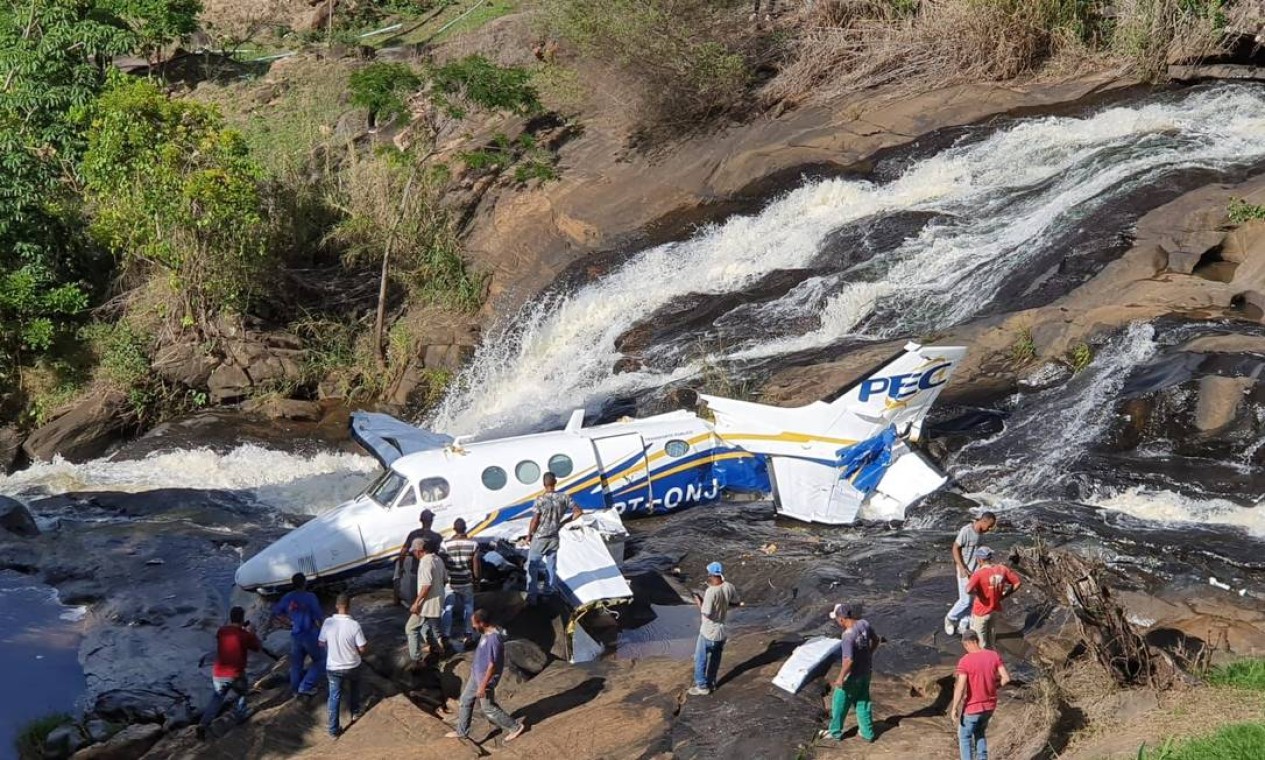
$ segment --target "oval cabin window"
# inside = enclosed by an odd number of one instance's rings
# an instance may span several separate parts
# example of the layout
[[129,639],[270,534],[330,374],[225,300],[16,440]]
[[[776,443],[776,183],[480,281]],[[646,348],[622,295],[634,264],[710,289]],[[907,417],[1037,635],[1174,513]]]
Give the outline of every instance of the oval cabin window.
[[540,479],[541,475],[541,471],[539,465],[532,461],[528,460],[524,460],[516,465],[515,472],[517,478],[521,483],[526,484],[534,483]]
[[690,446],[685,440],[670,440],[665,444],[664,449],[668,456],[673,457],[680,457],[685,455],[690,450]]
[[485,469],[482,474],[482,482],[485,487],[493,491],[499,490],[507,484],[507,473],[501,468],[496,466],[492,466]]
[[447,480],[441,477],[434,477],[421,480],[418,485],[421,501],[431,503],[441,501],[449,496],[450,488]]
[[573,462],[566,454],[557,454],[550,458],[548,464],[548,470],[554,474],[557,478],[564,478],[570,475],[573,471]]

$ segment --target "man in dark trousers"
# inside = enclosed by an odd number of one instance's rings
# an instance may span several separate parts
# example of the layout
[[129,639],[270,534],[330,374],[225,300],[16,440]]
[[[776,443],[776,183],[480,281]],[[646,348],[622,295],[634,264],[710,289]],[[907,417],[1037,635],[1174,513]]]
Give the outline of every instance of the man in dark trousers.
[[453,524],[454,535],[443,543],[441,554],[448,571],[449,592],[446,596],[441,624],[444,639],[449,640],[452,634],[453,620],[458,603],[464,623],[462,629],[464,636],[463,649],[470,649],[473,645],[473,620],[475,585],[481,576],[481,568],[478,543],[467,535],[467,527],[464,519],[458,517]]
[[414,539],[411,548],[418,561],[416,595],[410,607],[410,615],[406,622],[405,630],[410,656],[415,665],[422,660],[424,643],[427,647],[427,654],[439,654],[445,650],[442,639],[441,621],[443,608],[444,587],[447,582],[447,572],[445,564],[438,555],[440,544],[432,540]]
[[217,641],[216,654],[212,671],[213,693],[201,716],[196,732],[198,739],[205,739],[206,729],[218,715],[230,692],[235,692],[238,696],[235,707],[235,714],[239,723],[248,719],[247,695],[249,691],[246,675],[248,652],[262,650],[261,641],[251,629],[250,623],[245,621],[245,611],[241,606],[235,606],[230,610],[229,623],[218,629],[216,636]]
[[958,662],[955,673],[955,685],[951,711],[951,716],[958,731],[960,760],[987,760],[986,728],[997,705],[997,688],[1009,683],[1010,677],[999,655],[994,651],[981,648],[978,632],[968,629],[962,636],[962,644],[966,653]]
[[424,541],[432,539],[437,544],[442,543],[442,536],[432,529],[435,514],[429,509],[424,509],[419,516],[420,526],[409,532],[402,544],[394,564],[393,585],[397,601],[401,601],[413,593],[411,589],[402,585],[401,581],[403,575],[412,569],[415,578],[416,561],[411,549],[416,538]]
[[[291,628],[290,683],[292,691],[300,698],[307,698],[314,695],[318,683],[324,675],[325,655],[318,643],[318,636],[324,617],[323,611],[317,597],[306,589],[306,578],[301,572],[292,577],[293,589],[282,597],[272,609],[273,615]],[[310,658],[310,666],[305,667],[305,661]]]
[[879,638],[868,622],[860,617],[860,606],[856,604],[836,604],[828,615],[843,629],[841,670],[832,684],[834,688],[830,726],[826,733],[828,737],[837,740],[842,739],[844,722],[851,707],[855,705],[856,709],[859,735],[864,741],[874,741],[875,735],[873,726],[870,690],[873,652],[879,647]]
[[535,500],[527,538],[529,549],[527,568],[527,604],[535,604],[538,596],[538,578],[543,569],[547,575],[547,585],[546,594],[553,594],[556,586],[556,567],[560,528],[567,522],[580,517],[583,512],[569,494],[556,491],[557,477],[551,472],[546,472],[543,477],[544,493]]
[[446,734],[447,738],[465,739],[469,735],[474,705],[477,700],[485,716],[489,722],[506,732],[504,742],[510,742],[519,737],[526,729],[526,723],[516,721],[497,704],[494,693],[504,668],[504,645],[502,635],[498,629],[491,625],[489,615],[485,610],[480,609],[473,612],[473,624],[480,636],[470,673],[460,698],[458,720],[455,730]]

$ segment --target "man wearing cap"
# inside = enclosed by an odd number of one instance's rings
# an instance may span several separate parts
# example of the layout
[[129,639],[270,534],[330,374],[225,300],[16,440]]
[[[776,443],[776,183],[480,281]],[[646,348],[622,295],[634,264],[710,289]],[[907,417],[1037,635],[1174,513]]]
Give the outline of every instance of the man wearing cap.
[[708,695],[715,689],[720,662],[726,640],[725,622],[730,606],[742,606],[736,588],[724,579],[722,563],[714,561],[707,566],[707,587],[703,595],[692,594],[701,614],[700,632],[696,643],[694,677],[694,684],[687,693],[694,696]]
[[836,604],[828,616],[843,628],[842,641],[842,662],[839,674],[832,683],[834,687],[830,726],[826,733],[831,739],[842,740],[844,723],[851,708],[854,704],[856,708],[859,736],[866,741],[872,742],[875,738],[872,717],[872,704],[870,692],[873,653],[879,646],[879,638],[868,622],[860,617],[860,607],[856,604]]
[[993,512],[985,511],[976,519],[961,528],[957,534],[950,551],[955,565],[958,597],[944,621],[944,630],[947,635],[955,635],[958,631],[960,622],[970,614],[971,596],[966,589],[970,576],[976,569],[975,553],[981,543],[983,535],[990,532],[996,527],[997,519]]
[[442,536],[432,529],[435,514],[429,509],[424,509],[419,516],[420,527],[409,532],[401,546],[400,551],[394,563],[393,584],[397,601],[408,601],[407,597],[412,593],[411,587],[402,584],[404,574],[412,574],[415,578],[416,568],[416,561],[411,548],[416,539],[432,539],[438,544],[442,543]]
[[981,645],[984,649],[995,650],[994,625],[995,614],[1002,610],[1002,600],[1015,592],[1021,586],[1021,579],[1014,571],[1004,565],[994,563],[994,553],[989,547],[981,547],[976,550],[977,568],[968,581],[967,590],[974,598],[971,621],[971,629],[978,632]]
[[557,477],[553,472],[545,472],[542,481],[544,492],[533,503],[533,514],[528,531],[527,540],[529,547],[527,566],[527,604],[535,604],[538,596],[538,579],[542,569],[547,575],[546,595],[554,593],[556,584],[556,567],[560,527],[569,521],[580,518],[582,510],[569,494],[556,491]]
[[424,639],[430,653],[442,650],[441,625],[444,586],[447,582],[447,571],[444,563],[438,554],[440,544],[436,541],[415,538],[410,546],[418,565],[416,596],[410,607],[410,614],[405,627],[410,657],[415,664],[422,659],[422,644]]
[[981,648],[979,634],[974,630],[967,630],[962,637],[962,644],[966,653],[958,662],[955,673],[955,685],[950,714],[958,731],[960,760],[987,760],[986,727],[997,705],[997,691],[999,686],[1004,686],[1010,681],[1010,677],[1000,657],[996,652]]

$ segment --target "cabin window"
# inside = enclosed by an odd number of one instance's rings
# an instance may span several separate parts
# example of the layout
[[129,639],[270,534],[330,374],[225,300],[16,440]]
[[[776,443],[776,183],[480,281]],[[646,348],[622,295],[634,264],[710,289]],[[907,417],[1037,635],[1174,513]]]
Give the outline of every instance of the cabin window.
[[494,491],[502,489],[507,483],[508,478],[504,469],[496,466],[490,466],[484,470],[481,477],[483,485],[488,489]]
[[419,482],[418,487],[422,501],[430,503],[441,501],[449,496],[450,488],[448,481],[441,477],[433,477],[424,479]]
[[564,478],[570,475],[573,471],[573,462],[566,454],[556,454],[549,459],[548,464],[548,470],[554,474],[557,478]]
[[368,495],[381,506],[390,507],[403,489],[407,486],[408,482],[406,478],[392,470],[388,470],[368,491]]
[[395,505],[397,508],[414,506],[418,503],[417,494],[414,488],[410,487],[406,487],[403,494],[400,498],[399,502]]
[[532,461],[528,460],[519,462],[515,469],[515,474],[518,480],[524,484],[532,484],[539,480],[541,476],[541,471],[539,465]]
[[681,457],[690,451],[690,444],[683,440],[676,439],[668,441],[663,448],[669,457]]

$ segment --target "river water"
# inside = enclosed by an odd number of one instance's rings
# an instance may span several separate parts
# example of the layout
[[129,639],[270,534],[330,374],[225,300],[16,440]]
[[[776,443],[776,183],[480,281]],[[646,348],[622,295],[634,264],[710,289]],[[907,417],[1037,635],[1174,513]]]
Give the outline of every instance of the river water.
[[[807,362],[858,343],[924,334],[983,315],[1047,303],[1089,278],[1127,244],[1128,227],[1139,215],[1198,185],[1241,178],[1265,165],[1265,89],[1248,85],[1193,88],[1068,116],[1015,119],[964,132],[946,149],[894,151],[867,177],[815,179],[774,199],[760,211],[708,225],[689,238],[633,253],[610,274],[546,295],[493,332],[430,420],[431,427],[453,434],[536,430],[581,405],[595,414],[610,401],[645,396],[696,377],[718,362],[741,375]],[[1265,526],[1260,458],[1262,409],[1254,398],[1240,435],[1208,449],[1192,449],[1170,431],[1168,410],[1190,406],[1190,386],[1203,374],[1248,375],[1252,361],[1223,366],[1198,365],[1180,347],[1198,335],[1243,332],[1241,324],[1137,323],[1101,342],[1089,367],[1056,388],[999,399],[991,412],[1003,420],[1001,429],[952,446],[944,463],[962,491],[981,503],[1015,511],[1016,519],[1083,521],[1087,531],[1155,531],[1157,546],[1172,539],[1174,526],[1198,526],[1179,540],[1208,543],[1210,553],[1237,568],[1258,567]],[[159,511],[148,517],[39,499],[74,492],[157,493],[179,488],[182,499],[231,502],[241,514],[296,515],[319,513],[358,491],[377,466],[368,456],[261,443],[209,447],[175,439],[146,454],[73,465],[55,461],[0,479],[0,492],[33,503],[42,523],[172,519]],[[6,672],[36,674],[54,690],[40,703],[13,689],[0,690],[0,714],[16,716],[73,705],[84,681],[71,662],[77,626],[47,592],[0,575],[0,603]],[[961,519],[937,507],[913,517],[900,534],[868,526],[900,545]],[[1133,401],[1152,409],[1150,427],[1126,441]],[[1195,368],[1168,385],[1150,380],[1176,365]],[[929,593],[925,626],[935,627],[939,587]],[[844,528],[823,530],[827,543],[852,535]],[[633,636],[626,643],[653,649],[663,642]],[[643,334],[632,356],[623,350],[635,330]],[[763,539],[780,541],[770,521]],[[1126,527],[1096,517],[1117,514]]]

